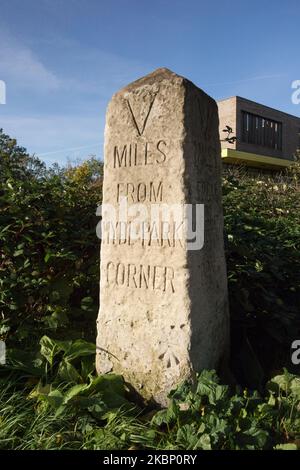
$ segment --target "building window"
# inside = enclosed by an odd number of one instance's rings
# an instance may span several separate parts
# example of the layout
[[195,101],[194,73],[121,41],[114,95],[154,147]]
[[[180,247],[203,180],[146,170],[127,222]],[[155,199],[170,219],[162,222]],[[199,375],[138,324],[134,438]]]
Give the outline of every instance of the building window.
[[248,112],[242,111],[242,141],[246,143],[262,146],[278,150],[282,150],[282,123],[253,114]]

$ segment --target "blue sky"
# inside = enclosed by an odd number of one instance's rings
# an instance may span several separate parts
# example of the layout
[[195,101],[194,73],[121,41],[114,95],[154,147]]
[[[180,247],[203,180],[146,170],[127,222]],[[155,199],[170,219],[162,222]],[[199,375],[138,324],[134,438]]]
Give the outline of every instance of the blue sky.
[[0,105],[0,126],[29,150],[48,163],[81,159],[91,154],[102,157],[103,135],[106,106],[112,94],[121,87],[159,67],[167,67],[189,79],[216,99],[239,95],[285,111],[300,116],[300,106],[292,103],[291,81],[300,80],[300,61],[299,34],[300,0],[246,1],[143,0],[0,0],[0,79],[6,82],[6,105]]

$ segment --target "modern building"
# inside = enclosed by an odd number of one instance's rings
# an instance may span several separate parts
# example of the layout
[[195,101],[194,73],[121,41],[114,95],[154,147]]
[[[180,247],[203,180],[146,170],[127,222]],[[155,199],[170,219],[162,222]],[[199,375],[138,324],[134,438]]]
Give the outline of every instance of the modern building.
[[[259,167],[264,167],[268,169],[280,169],[289,165],[294,161],[294,157],[297,151],[300,147],[300,118],[237,96],[218,101],[220,125],[220,133],[223,163],[241,163],[248,166]],[[232,133],[229,137],[236,137],[236,139],[226,140],[227,134],[224,130],[227,126],[232,129]]]

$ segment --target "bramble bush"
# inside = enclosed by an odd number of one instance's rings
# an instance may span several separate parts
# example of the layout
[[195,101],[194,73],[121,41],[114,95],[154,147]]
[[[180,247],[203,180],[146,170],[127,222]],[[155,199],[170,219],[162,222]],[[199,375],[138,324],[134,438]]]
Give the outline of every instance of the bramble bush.
[[59,168],[57,165],[48,170],[37,158],[31,157],[11,139],[1,131],[0,136],[0,327],[0,338],[21,347],[33,348],[44,331],[60,331],[67,326],[69,336],[94,337],[94,321],[98,305],[99,249],[99,243],[95,235],[96,217],[96,206],[101,201],[102,185],[102,165],[94,157],[77,167]]
[[232,338],[232,367],[239,381],[249,386],[261,387],[266,380],[286,366],[295,373],[300,373],[300,368],[291,364],[291,343],[300,336],[300,209],[300,166],[298,162],[294,167],[283,173],[272,175],[250,175],[244,168],[230,170],[223,179],[223,196],[226,257],[227,265]]

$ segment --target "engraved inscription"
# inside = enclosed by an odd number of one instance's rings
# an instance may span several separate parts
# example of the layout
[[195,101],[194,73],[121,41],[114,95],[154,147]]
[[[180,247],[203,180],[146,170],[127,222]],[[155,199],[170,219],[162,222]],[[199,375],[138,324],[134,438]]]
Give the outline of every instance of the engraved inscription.
[[205,181],[197,181],[197,195],[199,199],[208,201],[214,199],[216,199],[219,195],[219,185],[216,183],[212,183]]
[[158,358],[163,361],[166,365],[167,368],[174,367],[178,366],[180,361],[179,360],[174,353],[169,347],[164,353],[160,354]]
[[142,223],[140,229],[143,232],[137,237],[132,237],[131,234],[135,233],[136,227],[132,225],[131,221],[127,222],[121,221],[111,222],[113,221],[106,222],[102,221],[102,244],[113,245],[136,245],[148,247],[175,247],[184,248],[185,246],[182,238],[183,222],[172,221],[172,222],[163,221],[147,223],[146,222]]
[[219,151],[217,147],[212,145],[205,142],[195,141],[191,141],[192,148],[191,153],[191,159],[194,164],[196,169],[203,169],[203,164],[207,174],[213,175],[217,170],[217,162],[216,155],[219,155]]
[[198,97],[196,101],[199,113],[199,122],[203,137],[208,140],[211,140],[212,136],[212,130],[213,126],[211,125],[214,114],[214,110],[210,107],[204,106],[202,100],[201,101]]
[[104,266],[103,278],[105,281],[107,286],[117,287],[125,287],[134,289],[151,290],[156,290],[169,293],[175,293],[174,282],[175,273],[173,268],[168,266],[146,265],[129,263],[115,262],[109,261]]
[[162,182],[155,182],[151,181],[146,183],[142,182],[138,183],[117,183],[117,202],[120,202],[121,197],[127,197],[128,202],[140,203],[147,202],[162,202],[163,198],[163,186]]
[[136,116],[137,113],[134,113],[132,105],[129,99],[125,99],[126,102],[134,125],[137,131],[138,135],[138,136],[142,136],[145,130],[148,119],[155,100],[157,93],[156,93],[152,95],[149,95],[150,99],[149,107],[144,116],[141,123],[138,123],[138,120]]
[[156,164],[160,164],[165,162],[167,157],[166,152],[167,142],[162,139],[154,143],[153,142],[139,143],[129,143],[121,145],[115,145],[113,151],[113,168],[121,168],[141,166],[146,166]]

